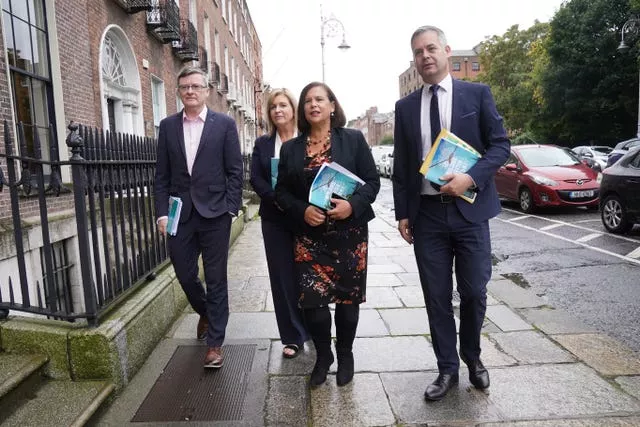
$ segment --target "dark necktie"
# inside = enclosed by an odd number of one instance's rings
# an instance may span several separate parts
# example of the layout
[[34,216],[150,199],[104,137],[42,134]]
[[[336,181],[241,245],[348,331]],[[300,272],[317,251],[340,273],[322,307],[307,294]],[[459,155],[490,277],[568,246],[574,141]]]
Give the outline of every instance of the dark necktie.
[[430,90],[432,95],[430,105],[430,115],[431,137],[431,143],[434,143],[441,130],[441,126],[440,119],[438,97],[437,95],[439,87],[438,85],[431,85]]
[[[438,97],[437,95],[439,87],[438,85],[432,85],[429,89],[432,95],[430,103],[430,116],[431,138],[431,144],[433,145],[435,141],[441,130]],[[440,191],[440,185],[430,182],[432,189],[433,187],[436,191]]]

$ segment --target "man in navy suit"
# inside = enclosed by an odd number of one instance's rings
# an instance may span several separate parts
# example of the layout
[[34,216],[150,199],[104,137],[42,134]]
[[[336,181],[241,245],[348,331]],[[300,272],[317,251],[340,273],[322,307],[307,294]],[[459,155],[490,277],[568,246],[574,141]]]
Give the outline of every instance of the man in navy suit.
[[[207,339],[208,350],[205,359],[205,368],[220,368],[223,363],[222,347],[229,315],[227,285],[227,264],[232,216],[236,216],[241,205],[243,172],[243,166],[236,124],[229,116],[210,111],[206,106],[209,88],[206,74],[200,68],[184,68],[177,77],[178,92],[184,106],[184,110],[162,120],[159,129],[155,183],[155,207],[159,232],[166,236],[167,216],[170,196],[180,197],[183,204],[176,236],[168,236],[168,246],[171,260],[178,279],[194,311],[200,315],[197,330],[197,339]],[[198,257],[202,255],[206,288],[206,292],[198,276]]]
[[[412,35],[411,44],[416,69],[425,83],[421,89],[398,101],[395,110],[393,190],[396,217],[401,235],[414,248],[429,321],[432,343],[438,363],[439,375],[425,390],[425,400],[441,400],[458,381],[459,359],[456,347],[457,339],[452,304],[453,280],[451,271],[455,268],[457,288],[460,295],[460,357],[468,366],[470,382],[478,389],[489,388],[489,374],[480,359],[480,334],[486,309],[486,286],[492,274],[489,220],[500,212],[500,206],[493,175],[509,156],[510,144],[489,88],[485,85],[453,80],[449,72],[449,58],[451,50],[442,31],[438,27],[425,26],[417,29]],[[449,182],[439,188],[431,185],[418,171],[440,129],[447,129],[474,147],[483,157],[466,173],[447,174],[442,179]],[[457,197],[469,188],[477,193],[474,204]]]

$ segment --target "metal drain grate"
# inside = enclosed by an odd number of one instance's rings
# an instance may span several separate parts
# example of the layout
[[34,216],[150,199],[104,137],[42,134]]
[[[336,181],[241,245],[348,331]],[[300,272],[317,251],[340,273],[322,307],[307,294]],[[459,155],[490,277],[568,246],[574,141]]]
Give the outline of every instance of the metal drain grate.
[[244,403],[249,381],[249,377],[257,346],[253,345],[227,345],[223,347],[225,359],[223,368],[217,369],[203,369],[203,362],[207,347],[199,346],[178,346],[172,357],[134,416],[131,422],[209,421],[225,421],[242,420]]

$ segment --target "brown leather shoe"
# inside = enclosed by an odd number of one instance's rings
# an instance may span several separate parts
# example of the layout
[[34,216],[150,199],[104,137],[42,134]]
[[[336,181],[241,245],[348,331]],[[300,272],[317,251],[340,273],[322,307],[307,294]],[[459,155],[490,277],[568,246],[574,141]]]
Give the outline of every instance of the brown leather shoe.
[[200,316],[200,318],[197,325],[197,340],[203,340],[206,338],[208,330],[208,320],[206,316]]
[[204,368],[222,368],[224,359],[221,347],[209,347],[209,348],[205,357],[204,364]]

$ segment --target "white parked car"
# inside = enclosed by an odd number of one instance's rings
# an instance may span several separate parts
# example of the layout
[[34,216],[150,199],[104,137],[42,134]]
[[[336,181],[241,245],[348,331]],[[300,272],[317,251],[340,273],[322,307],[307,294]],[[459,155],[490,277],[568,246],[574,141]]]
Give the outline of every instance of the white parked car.
[[392,154],[393,150],[393,146],[387,145],[380,146],[375,146],[371,147],[371,150],[378,173],[383,176],[387,176],[385,173],[385,168],[384,163],[386,160],[387,155]]

